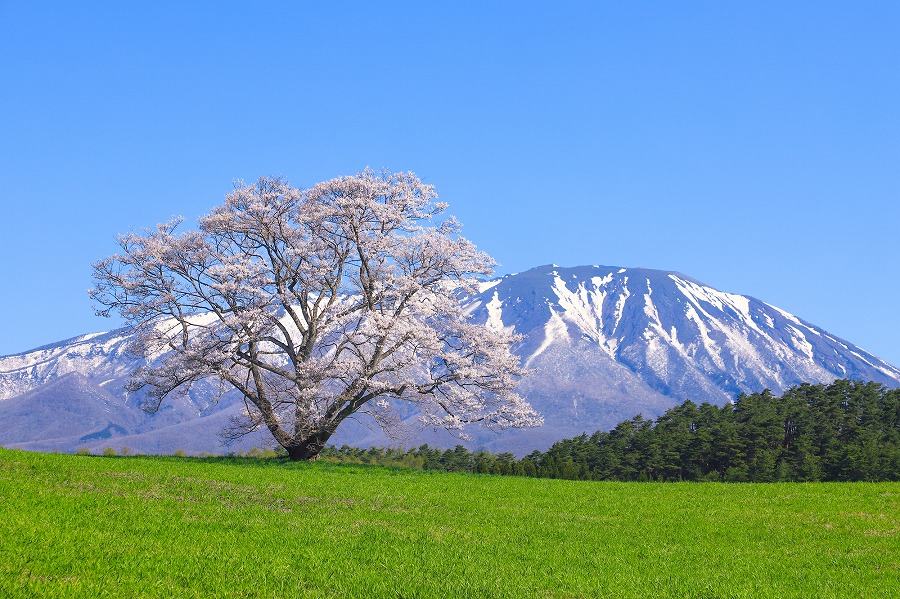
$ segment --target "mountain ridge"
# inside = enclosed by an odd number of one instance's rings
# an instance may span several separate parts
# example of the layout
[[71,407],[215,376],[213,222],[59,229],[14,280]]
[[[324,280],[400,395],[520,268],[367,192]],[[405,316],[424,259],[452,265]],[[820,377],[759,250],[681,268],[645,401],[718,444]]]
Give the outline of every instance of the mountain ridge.
[[[496,433],[472,428],[470,446],[520,453],[545,448],[557,439],[609,427],[638,413],[653,418],[686,399],[721,404],[743,393],[769,389],[777,394],[801,382],[826,383],[839,378],[855,378],[900,388],[900,369],[806,321],[754,297],[723,292],[676,271],[594,265],[573,267],[545,265],[481,283],[479,292],[466,299],[467,311],[475,322],[525,335],[515,351],[533,374],[522,381],[519,390],[545,418],[544,428]],[[159,414],[147,415],[139,411],[140,396],[124,390],[128,375],[141,361],[128,353],[128,331],[121,329],[100,333],[90,333],[0,358],[0,418],[9,399],[22,397],[71,373],[79,373],[86,383],[115,398],[135,422],[126,435],[85,442],[80,438],[102,430],[86,430],[66,441],[56,441],[53,449],[71,451],[83,445],[95,450],[106,441],[141,451],[165,453],[180,449],[211,452],[228,450],[216,438],[218,430],[206,431],[202,425],[226,421],[243,403],[232,393],[221,394],[214,383],[198,384],[186,397],[168,399]],[[362,420],[342,425],[332,442],[365,445],[393,443]],[[426,431],[418,436],[410,434],[404,444],[427,442],[448,447],[461,441],[443,431]],[[11,425],[41,428],[21,411]],[[0,431],[0,444],[22,445],[23,440]],[[244,445],[269,443],[264,434],[245,440]],[[28,448],[42,448],[40,438],[27,443]],[[46,426],[52,426],[52,413],[43,415]],[[73,387],[72,398],[85,395]]]

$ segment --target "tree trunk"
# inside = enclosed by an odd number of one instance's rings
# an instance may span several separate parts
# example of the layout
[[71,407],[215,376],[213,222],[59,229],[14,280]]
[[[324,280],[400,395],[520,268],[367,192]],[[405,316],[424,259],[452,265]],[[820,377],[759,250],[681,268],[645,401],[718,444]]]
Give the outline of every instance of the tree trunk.
[[288,453],[289,458],[293,461],[315,461],[324,447],[328,438],[332,435],[321,432],[318,434],[289,445],[285,447]]
[[291,461],[316,461],[321,450],[320,448],[314,448],[306,444],[298,446],[290,446],[286,448]]

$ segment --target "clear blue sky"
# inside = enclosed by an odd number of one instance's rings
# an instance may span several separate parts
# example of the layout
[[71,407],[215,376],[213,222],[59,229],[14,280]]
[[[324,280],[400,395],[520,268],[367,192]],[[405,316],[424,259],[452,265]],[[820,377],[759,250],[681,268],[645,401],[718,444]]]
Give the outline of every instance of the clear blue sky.
[[2,226],[0,272],[0,355],[116,325],[94,316],[88,296],[91,263],[114,252],[116,234],[153,225],[177,214],[193,220],[220,202],[235,180],[282,174],[298,187],[370,167],[413,171],[437,187],[470,238],[501,262],[500,275],[547,263],[639,266],[680,271],[720,289],[754,296],[805,318],[893,363],[900,364],[900,251],[900,3],[896,2],[325,2],[0,2],[0,194]]

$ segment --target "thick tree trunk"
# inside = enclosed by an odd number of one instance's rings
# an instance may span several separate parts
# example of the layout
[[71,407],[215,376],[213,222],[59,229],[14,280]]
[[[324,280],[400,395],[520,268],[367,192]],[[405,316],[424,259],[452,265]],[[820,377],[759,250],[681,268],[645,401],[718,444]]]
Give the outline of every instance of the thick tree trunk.
[[325,446],[328,439],[331,435],[321,432],[316,435],[289,445],[285,447],[288,453],[289,458],[293,461],[313,461],[317,459],[319,454]]
[[290,446],[286,448],[288,453],[289,458],[293,461],[313,461],[317,459],[322,448],[313,448],[310,446],[305,444],[300,446]]

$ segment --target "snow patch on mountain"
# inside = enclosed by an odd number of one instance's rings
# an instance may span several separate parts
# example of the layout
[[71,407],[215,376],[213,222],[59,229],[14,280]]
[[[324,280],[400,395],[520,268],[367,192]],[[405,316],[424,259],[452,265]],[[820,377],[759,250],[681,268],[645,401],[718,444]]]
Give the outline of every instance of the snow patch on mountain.
[[531,363],[547,349],[555,344],[559,344],[570,341],[568,337],[566,325],[562,317],[550,307],[551,314],[550,318],[546,323],[543,330],[544,337],[541,343],[535,351],[526,358],[525,363],[525,368],[530,367]]

